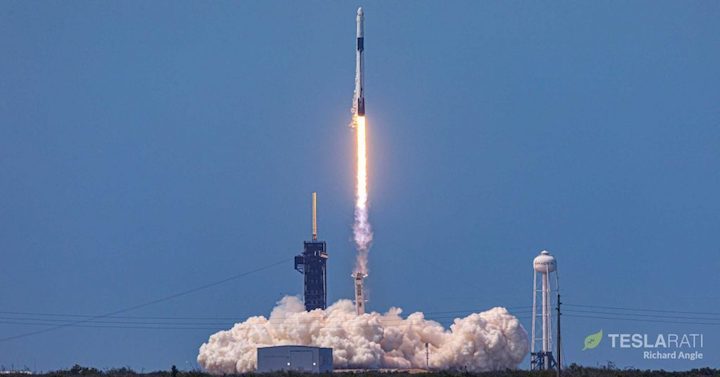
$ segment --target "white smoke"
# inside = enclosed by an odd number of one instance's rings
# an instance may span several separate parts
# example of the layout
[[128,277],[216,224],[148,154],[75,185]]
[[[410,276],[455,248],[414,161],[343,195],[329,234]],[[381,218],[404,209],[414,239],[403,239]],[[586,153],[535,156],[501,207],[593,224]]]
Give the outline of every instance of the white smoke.
[[246,373],[256,370],[256,348],[275,345],[308,345],[333,348],[334,368],[426,368],[425,343],[429,343],[430,358],[429,365],[435,369],[461,369],[471,371],[484,371],[516,368],[528,353],[528,335],[517,319],[504,308],[498,307],[455,320],[448,331],[435,321],[425,319],[423,313],[414,313],[405,318],[400,317],[402,310],[398,308],[391,308],[384,314],[374,312],[357,316],[351,301],[342,299],[324,310],[318,309],[306,313],[303,303],[297,297],[285,296],[271,312],[269,320],[262,316],[249,317],[245,322],[235,324],[232,329],[214,334],[200,348],[197,361],[207,371],[214,374]]
[[353,231],[354,239],[356,246],[357,254],[355,270],[354,272],[359,272],[365,275],[367,275],[369,271],[367,266],[369,249],[372,242],[373,236],[371,226],[368,220],[368,213],[366,205],[362,206],[358,205],[355,208]]

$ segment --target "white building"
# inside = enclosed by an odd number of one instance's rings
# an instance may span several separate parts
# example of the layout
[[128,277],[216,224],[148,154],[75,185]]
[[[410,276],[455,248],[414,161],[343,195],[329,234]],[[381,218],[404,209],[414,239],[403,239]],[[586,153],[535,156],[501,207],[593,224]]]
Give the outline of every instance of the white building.
[[263,373],[281,371],[292,371],[318,373],[331,373],[333,370],[333,363],[332,348],[326,348],[306,346],[285,345],[283,346],[277,346],[257,348],[257,373]]

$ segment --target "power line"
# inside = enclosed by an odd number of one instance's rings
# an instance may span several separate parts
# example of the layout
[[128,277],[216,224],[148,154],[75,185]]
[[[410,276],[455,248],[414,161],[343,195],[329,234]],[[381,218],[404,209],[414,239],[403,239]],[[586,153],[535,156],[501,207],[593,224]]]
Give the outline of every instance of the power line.
[[[120,329],[162,330],[197,330],[214,331],[229,330],[234,324],[228,324],[225,326],[214,326],[216,327],[207,326],[144,326],[97,324],[92,323],[78,324],[71,323],[64,327],[73,328],[97,328]],[[396,320],[383,320],[378,323],[384,328],[397,327],[412,327],[413,323],[407,321],[407,319],[400,319]],[[51,324],[41,323],[31,323],[7,321],[0,321],[0,324],[7,324],[23,326],[46,326]],[[326,325],[321,328],[325,329],[343,329],[342,323],[348,322],[339,320],[331,322],[333,325]],[[259,327],[268,325],[273,326],[273,322],[268,322],[264,324],[253,324],[248,326]],[[438,322],[434,320],[427,319],[429,321]],[[443,326],[439,322],[438,326]]]
[[720,321],[720,318],[700,317],[675,316],[652,314],[625,313],[623,313],[600,311],[581,310],[573,309],[568,309],[565,311],[576,313],[583,313],[598,314],[613,315],[634,316],[638,317],[659,318],[679,319],[696,320]]
[[653,312],[664,313],[692,314],[695,315],[713,315],[720,316],[720,313],[714,312],[705,312],[683,311],[671,310],[653,309],[631,308],[626,307],[608,306],[591,305],[571,304],[564,304],[567,306],[577,307],[605,309],[627,311]]
[[[236,321],[244,317],[242,316],[229,316],[207,317],[168,316],[125,316],[112,315],[102,317],[104,318],[138,320],[148,320],[189,321],[193,320],[204,321],[224,321],[222,320]],[[17,317],[20,316],[57,317],[64,318],[94,318],[98,315],[82,314],[66,314],[56,313],[34,312],[12,311],[0,311],[0,314],[10,315],[15,317],[0,317],[0,319],[26,319],[26,317]],[[479,313],[478,309],[467,309],[463,310],[441,311],[422,312],[426,315],[433,314],[451,314],[455,313],[459,315],[467,315],[475,313]],[[516,313],[529,312],[530,305],[523,307],[503,307],[512,313]],[[59,321],[56,319],[48,318],[48,320]],[[273,317],[276,318],[285,318],[283,317]],[[69,319],[63,321],[70,321]]]
[[[195,317],[173,316],[118,316],[115,315],[111,316],[107,316],[104,318],[131,319],[165,320],[235,320],[239,318],[239,316],[229,317]],[[0,311],[0,314],[11,315],[28,315],[32,316],[55,317],[84,318],[90,318],[95,317],[95,315],[83,314],[67,314],[55,313],[33,312],[11,311]]]
[[[47,318],[24,318],[0,317],[0,325],[4,324],[24,326],[44,326],[80,328],[138,329],[145,330],[206,330],[217,331],[231,328],[236,324],[232,322],[218,322],[214,323],[204,322],[147,322],[125,321],[99,321],[95,318],[91,318],[81,321],[74,321],[65,319]],[[379,322],[382,327],[395,327],[410,326],[413,324],[406,318],[394,318],[386,319],[380,318]],[[274,316],[269,318],[262,324],[254,324],[249,326],[278,326],[285,325],[284,321],[294,317],[282,317]],[[335,319],[323,319],[325,329],[339,329],[344,327],[340,324],[346,323],[348,319],[339,318]],[[443,320],[455,319],[459,316],[449,316],[425,316],[424,320],[438,323],[441,327]],[[514,313],[517,318],[525,318],[530,311],[519,311]],[[307,318],[297,318],[301,322]],[[110,316],[104,318],[118,318]],[[295,322],[290,320],[290,324]],[[517,315],[523,313],[525,315]]]
[[[146,322],[106,321],[98,321],[94,320],[81,323],[58,319],[18,318],[0,318],[0,324],[6,324],[39,326],[50,326],[57,325],[57,322],[62,322],[68,327],[105,327],[105,325],[114,325],[107,327],[116,328],[124,328],[122,327],[134,328],[138,325],[145,326],[155,326],[153,327],[139,327],[152,329],[160,326],[163,328],[173,328],[177,329],[194,328],[193,326],[205,326],[204,329],[216,329],[220,327],[228,328],[234,326],[235,322],[211,323],[194,323],[190,322],[180,323]],[[384,326],[399,326],[409,322],[407,318],[387,319],[380,318],[379,323]],[[282,325],[286,319],[295,319],[291,317],[270,317],[265,324],[258,324],[255,326],[274,325]],[[322,323],[334,325],[324,327],[329,328],[341,328],[332,324],[347,323],[347,319],[341,318],[336,319],[324,319]],[[456,316],[435,316],[423,318],[427,321],[439,322],[443,320],[454,319],[459,318]],[[306,318],[296,318],[302,321]]]
[[643,322],[666,323],[678,324],[701,325],[708,325],[715,326],[720,325],[720,323],[695,322],[677,321],[664,320],[644,319],[632,318],[614,317],[594,316],[588,315],[566,314],[562,315],[566,317],[583,318],[588,318],[610,320],[624,321]]
[[238,279],[245,277],[254,273],[270,269],[279,265],[286,263],[293,258],[287,258],[280,261],[251,270],[230,276],[226,278],[183,291],[160,298],[111,312],[63,324],[56,325],[48,328],[20,334],[3,338],[0,338],[0,342],[8,341],[45,333],[78,324],[90,322],[94,319],[100,319],[119,314],[121,314],[167,301],[183,296],[213,287]]
[[[99,324],[117,324],[140,325],[196,325],[206,325],[210,326],[215,325],[220,325],[224,326],[228,324],[228,322],[158,322],[132,321],[116,321],[92,320],[86,323]],[[14,321],[13,323],[19,321],[33,323],[42,323],[48,325],[56,325],[59,323],[73,323],[73,320],[49,318],[24,318],[0,317],[0,323],[10,323],[5,321]],[[234,322],[230,322],[231,325]]]
[[[75,328],[103,328],[126,329],[136,329],[159,330],[207,330],[216,331],[220,329],[217,327],[203,327],[197,326],[193,327],[187,326],[180,327],[166,326],[137,326],[115,325],[95,325],[91,323],[89,324],[68,324],[62,327]],[[49,323],[30,323],[6,321],[0,321],[0,324],[7,324],[25,326],[50,326],[54,324]]]

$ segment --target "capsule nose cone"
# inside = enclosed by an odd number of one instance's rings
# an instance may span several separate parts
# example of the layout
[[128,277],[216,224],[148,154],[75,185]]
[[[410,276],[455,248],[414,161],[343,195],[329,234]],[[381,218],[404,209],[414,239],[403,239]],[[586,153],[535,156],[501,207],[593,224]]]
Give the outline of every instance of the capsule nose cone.
[[359,16],[363,16],[363,8],[361,7],[359,7],[357,11],[357,15]]

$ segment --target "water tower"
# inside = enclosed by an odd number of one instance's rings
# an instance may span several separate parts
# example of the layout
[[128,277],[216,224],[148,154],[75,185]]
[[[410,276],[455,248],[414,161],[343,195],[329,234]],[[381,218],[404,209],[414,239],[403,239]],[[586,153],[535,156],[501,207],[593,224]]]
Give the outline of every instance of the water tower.
[[[557,291],[558,287],[557,271],[557,266],[555,258],[547,251],[543,250],[533,261],[533,298],[532,321],[531,350],[531,370],[546,370],[556,367],[556,362],[552,352],[552,341],[551,290]],[[541,337],[537,338],[537,324],[539,318],[540,322]],[[550,274],[555,273],[555,283],[552,288]],[[538,287],[538,275],[541,280],[540,287]],[[539,299],[540,313],[538,313],[538,295]]]

